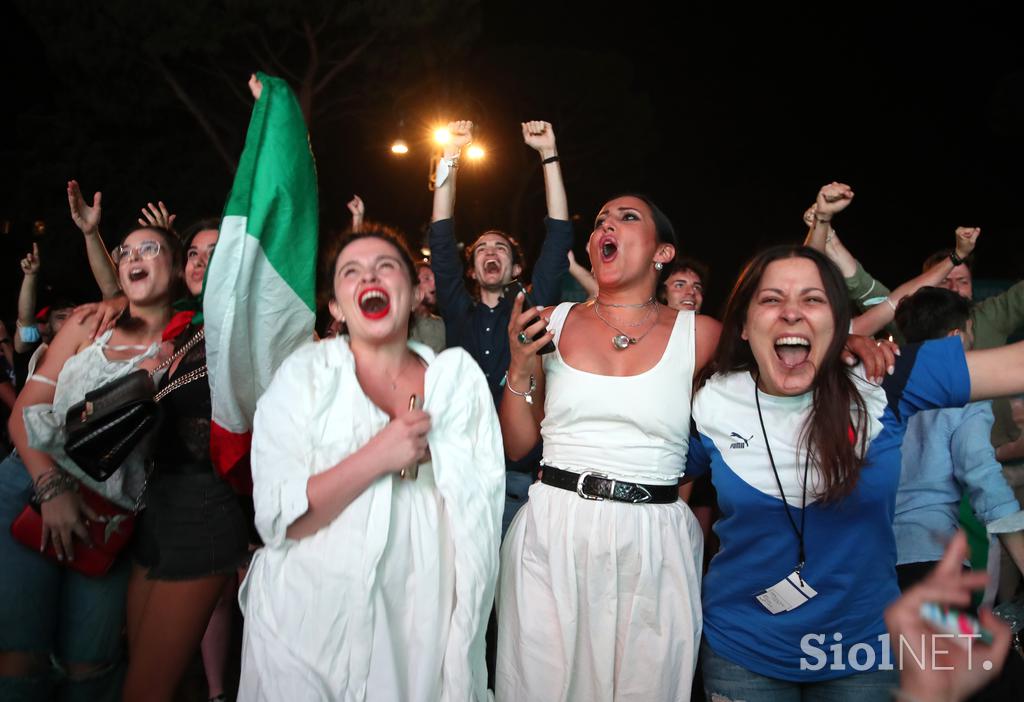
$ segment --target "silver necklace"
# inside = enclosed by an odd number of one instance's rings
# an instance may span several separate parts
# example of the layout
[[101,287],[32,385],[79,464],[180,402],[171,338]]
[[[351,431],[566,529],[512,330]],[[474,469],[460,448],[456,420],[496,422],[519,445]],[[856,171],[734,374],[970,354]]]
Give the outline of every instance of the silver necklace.
[[[637,337],[630,336],[603,317],[600,311],[600,305],[594,305],[595,313],[599,320],[619,334],[612,336],[612,343],[615,348],[619,350],[626,350],[629,346],[637,344],[650,333],[657,324],[657,317],[645,332]],[[652,312],[657,311],[658,303],[652,299],[647,304],[653,303],[650,309],[643,319],[645,320],[651,316]]]
[[646,301],[642,303],[632,303],[628,304],[622,303],[605,303],[596,298],[595,299],[596,304],[607,307],[618,308],[640,308],[648,306],[655,301],[654,295]]

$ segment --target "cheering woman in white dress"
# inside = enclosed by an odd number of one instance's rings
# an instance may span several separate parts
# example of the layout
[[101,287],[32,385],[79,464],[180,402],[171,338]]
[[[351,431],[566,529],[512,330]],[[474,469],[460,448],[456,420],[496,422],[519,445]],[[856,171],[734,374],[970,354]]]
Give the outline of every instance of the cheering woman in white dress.
[[[500,415],[506,451],[515,459],[544,437],[543,479],[531,488],[529,500],[513,521],[502,548],[496,693],[497,700],[685,700],[689,697],[701,631],[700,583],[702,544],[701,528],[677,492],[687,453],[691,389],[694,373],[712,356],[720,329],[716,320],[661,306],[654,299],[661,271],[675,256],[676,238],[669,219],[645,198],[625,195],[602,207],[588,245],[599,294],[589,303],[527,310],[512,317],[509,329],[512,358]],[[557,349],[541,358],[536,353],[551,340]]]
[[334,265],[332,315],[347,325],[348,335],[304,346],[283,363],[257,408],[251,457],[257,525],[267,546],[257,552],[240,594],[246,621],[239,700],[399,700],[422,701],[488,699],[483,633],[493,601],[504,481],[504,465],[494,405],[482,372],[462,349],[448,349],[436,357],[428,347],[408,340],[410,315],[419,302],[413,263],[403,243],[381,231],[365,230],[342,241]]

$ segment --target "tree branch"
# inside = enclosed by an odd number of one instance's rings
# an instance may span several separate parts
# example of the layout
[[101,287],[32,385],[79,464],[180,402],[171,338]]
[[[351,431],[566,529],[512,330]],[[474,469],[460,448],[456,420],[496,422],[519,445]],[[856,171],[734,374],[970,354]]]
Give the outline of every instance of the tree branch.
[[235,161],[228,152],[222,140],[199,106],[195,103],[172,73],[159,58],[151,56],[152,63],[177,97],[196,120],[203,131],[207,136],[229,172],[233,174],[235,170]]
[[313,90],[316,94],[322,90],[341,72],[351,66],[376,38],[379,33],[375,31],[370,34],[362,43],[350,51],[346,57],[333,63],[333,67],[319,80]]

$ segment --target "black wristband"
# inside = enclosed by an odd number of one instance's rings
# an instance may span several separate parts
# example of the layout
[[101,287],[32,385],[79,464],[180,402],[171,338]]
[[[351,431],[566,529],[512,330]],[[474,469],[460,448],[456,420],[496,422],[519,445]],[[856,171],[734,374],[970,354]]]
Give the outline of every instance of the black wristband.
[[959,257],[954,250],[950,253],[949,257],[954,266],[958,266],[963,264],[967,261]]
[[542,160],[542,165],[545,165],[559,161],[559,155],[555,155]]

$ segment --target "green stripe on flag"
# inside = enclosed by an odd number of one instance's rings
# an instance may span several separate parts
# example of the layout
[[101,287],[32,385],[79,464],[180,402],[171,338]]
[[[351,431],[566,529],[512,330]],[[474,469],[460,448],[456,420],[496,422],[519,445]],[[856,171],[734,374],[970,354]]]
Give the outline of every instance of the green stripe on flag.
[[266,258],[277,272],[309,309],[315,312],[315,267],[319,226],[316,171],[303,116],[295,95],[284,80],[258,73],[263,86],[260,99],[255,103],[243,152],[224,214],[247,217],[248,234],[258,240]]

